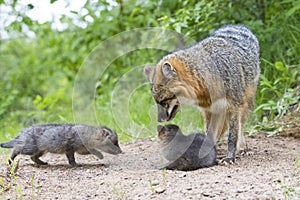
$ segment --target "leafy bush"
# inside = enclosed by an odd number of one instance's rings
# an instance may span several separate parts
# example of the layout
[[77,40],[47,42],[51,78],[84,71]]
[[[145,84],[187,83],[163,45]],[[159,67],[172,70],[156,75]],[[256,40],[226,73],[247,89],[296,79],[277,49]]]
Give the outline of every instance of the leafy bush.
[[[236,0],[212,1],[165,0],[143,1],[136,0],[118,1],[93,1],[87,0],[81,12],[74,12],[72,17],[65,15],[61,16],[60,21],[65,24],[65,29],[60,31],[53,29],[51,21],[41,24],[25,15],[26,11],[34,8],[34,4],[29,4],[24,7],[17,1],[0,1],[0,5],[10,6],[11,10],[7,15],[17,19],[6,28],[11,38],[1,41],[0,58],[1,86],[0,105],[0,126],[4,133],[10,133],[15,134],[22,127],[37,123],[55,122],[64,123],[73,123],[72,97],[73,87],[76,75],[85,59],[94,48],[101,42],[120,32],[143,27],[162,27],[179,32],[187,38],[199,40],[205,37],[215,29],[224,24],[246,24],[257,36],[261,45],[261,66],[262,70],[259,88],[256,98],[257,107],[250,123],[255,125],[265,119],[269,121],[282,116],[287,112],[290,105],[299,103],[300,63],[300,30],[298,24],[300,20],[300,1],[289,0],[251,1]],[[114,61],[108,71],[97,82],[95,94],[96,115],[100,122],[118,130],[122,135],[122,139],[127,140],[131,137],[127,130],[118,127],[110,110],[112,93],[120,78],[135,66],[141,66],[147,63],[154,63],[167,52],[147,50],[138,50]],[[132,121],[143,127],[152,126],[142,137],[155,134],[155,122],[152,123],[154,116],[148,113],[155,105],[151,98],[148,86],[146,85],[133,92],[129,105]],[[193,127],[198,127],[201,122],[192,120],[200,114],[192,112],[192,108],[189,112]],[[175,120],[181,121],[179,114]],[[33,37],[26,36],[29,31]],[[80,26],[75,24],[85,24]]]

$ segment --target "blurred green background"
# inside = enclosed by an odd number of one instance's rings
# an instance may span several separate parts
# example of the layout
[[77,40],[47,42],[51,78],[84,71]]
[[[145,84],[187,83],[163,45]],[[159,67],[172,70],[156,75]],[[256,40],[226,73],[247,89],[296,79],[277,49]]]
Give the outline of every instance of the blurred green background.
[[[79,70],[88,56],[100,43],[121,32],[128,31],[136,28],[157,27],[174,30],[188,38],[198,41],[207,36],[217,28],[225,24],[245,24],[254,32],[260,41],[261,49],[261,77],[256,99],[256,107],[246,127],[249,133],[264,129],[273,133],[278,127],[272,125],[282,117],[288,114],[291,110],[299,112],[300,78],[300,0],[251,0],[247,1],[241,0],[215,0],[211,1],[165,0],[144,1],[138,0],[97,0],[86,1],[78,11],[65,7],[65,13],[54,19],[42,22],[28,14],[31,11],[40,9],[34,1],[0,0],[2,25],[0,59],[0,142],[10,139],[18,133],[23,127],[40,123],[74,123],[72,100],[74,81]],[[115,129],[123,142],[143,137],[156,137],[156,108],[147,84],[141,85],[128,97],[122,103],[122,97],[119,97],[120,104],[125,103],[129,105],[130,119],[138,126],[138,130],[130,126],[120,126],[113,116],[112,94],[120,78],[126,74],[130,80],[130,72],[134,67],[141,66],[137,73],[143,76],[142,68],[144,64],[157,62],[162,56],[168,52],[150,49],[142,49],[127,54],[115,60],[111,64],[108,70],[100,77],[95,87],[94,102],[96,110],[95,114],[100,124]],[[196,109],[184,106],[182,111],[176,117],[174,122],[182,126],[184,130],[201,130],[202,124],[200,114]],[[44,1],[54,5],[64,0]],[[58,23],[62,24],[61,28],[54,27]]]

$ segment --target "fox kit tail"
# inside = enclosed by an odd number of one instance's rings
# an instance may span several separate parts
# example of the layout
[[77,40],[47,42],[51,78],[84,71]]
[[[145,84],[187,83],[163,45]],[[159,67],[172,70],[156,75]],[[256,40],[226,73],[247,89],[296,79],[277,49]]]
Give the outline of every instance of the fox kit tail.
[[13,148],[15,143],[15,141],[13,140],[10,141],[5,143],[0,143],[0,147],[5,148]]

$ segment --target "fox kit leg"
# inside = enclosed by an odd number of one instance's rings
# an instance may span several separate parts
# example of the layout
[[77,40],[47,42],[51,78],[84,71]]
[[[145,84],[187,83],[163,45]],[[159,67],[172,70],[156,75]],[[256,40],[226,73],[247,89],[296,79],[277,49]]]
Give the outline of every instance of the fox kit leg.
[[41,165],[48,165],[48,163],[43,161],[38,158],[43,155],[43,152],[39,152],[41,153],[36,154],[32,156],[31,155],[31,160],[35,162],[36,164]]
[[17,149],[13,149],[12,153],[11,154],[10,159],[8,161],[9,165],[11,165],[16,156],[20,154],[21,152],[21,151]]
[[89,152],[94,155],[98,157],[99,159],[103,159],[104,158],[102,153],[99,151],[95,149],[89,149]]
[[82,165],[80,165],[75,162],[75,158],[74,153],[75,153],[73,149],[67,149],[66,151],[66,155],[68,159],[69,163],[72,167],[79,167]]

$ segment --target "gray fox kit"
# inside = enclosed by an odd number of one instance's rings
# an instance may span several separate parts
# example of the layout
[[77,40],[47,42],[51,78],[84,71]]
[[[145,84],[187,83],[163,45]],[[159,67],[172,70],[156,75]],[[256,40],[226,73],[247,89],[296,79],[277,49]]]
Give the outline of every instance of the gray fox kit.
[[214,142],[207,136],[203,134],[198,133],[185,136],[177,125],[170,124],[170,125],[163,126],[159,125],[157,128],[162,154],[165,159],[169,161],[164,168],[174,170],[184,170],[182,171],[194,170],[205,167],[209,167],[217,164],[216,157],[217,154]]
[[6,143],[1,143],[0,146],[4,148],[13,148],[10,163],[17,155],[21,154],[30,155],[32,160],[39,165],[46,165],[47,163],[40,160],[39,157],[48,152],[53,153],[65,153],[71,166],[80,166],[75,161],[74,153],[76,152],[80,154],[95,154],[98,158],[103,159],[102,151],[111,154],[118,154],[122,152],[118,144],[118,137],[116,133],[107,127],[97,127],[85,125],[63,124],[42,124],[40,125],[31,126],[22,130],[20,134],[12,140]]
[[150,81],[151,87],[152,95],[157,104],[158,110],[158,121],[161,122],[173,120],[181,105],[192,105],[200,108],[205,122],[205,127],[206,133],[216,142],[229,129],[228,144],[228,148],[226,158],[222,161],[233,163],[235,160],[235,154],[244,142],[244,137],[242,132],[242,128],[254,106],[254,99],[257,88],[260,73],[259,44],[257,38],[247,27],[238,25],[227,25],[218,29],[208,37],[194,45],[184,49],[176,51],[162,58],[156,66],[145,66],[144,71]]

